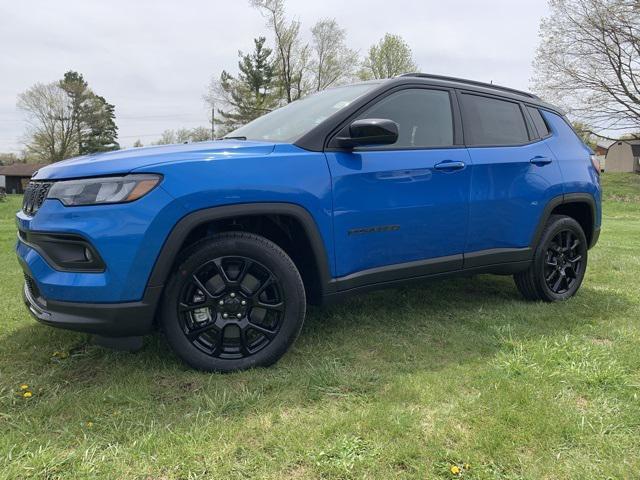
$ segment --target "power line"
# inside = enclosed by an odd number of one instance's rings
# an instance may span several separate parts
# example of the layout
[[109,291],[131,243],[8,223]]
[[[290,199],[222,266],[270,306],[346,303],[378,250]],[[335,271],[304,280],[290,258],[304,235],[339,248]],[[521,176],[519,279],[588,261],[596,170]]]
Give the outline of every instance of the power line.
[[139,115],[117,115],[116,119],[134,120],[141,119],[169,119],[177,117],[196,117],[202,118],[204,114],[184,113],[179,113],[171,114],[161,114]]

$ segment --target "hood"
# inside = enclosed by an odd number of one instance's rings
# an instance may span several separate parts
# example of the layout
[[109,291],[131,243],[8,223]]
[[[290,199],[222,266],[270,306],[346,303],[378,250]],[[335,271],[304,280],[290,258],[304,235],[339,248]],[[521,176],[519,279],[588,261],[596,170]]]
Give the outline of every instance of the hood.
[[190,160],[214,160],[218,158],[227,158],[235,156],[262,156],[270,154],[276,145],[272,142],[265,142],[234,140],[218,140],[185,144],[168,145],[134,148],[88,155],[77,157],[51,164],[38,170],[32,179],[41,180],[90,177],[125,174],[140,168],[160,164]]

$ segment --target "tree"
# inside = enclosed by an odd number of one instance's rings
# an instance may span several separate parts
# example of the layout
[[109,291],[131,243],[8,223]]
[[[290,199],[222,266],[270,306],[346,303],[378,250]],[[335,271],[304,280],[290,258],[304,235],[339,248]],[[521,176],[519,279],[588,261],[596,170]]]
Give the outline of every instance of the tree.
[[210,130],[206,127],[195,127],[197,128],[189,129],[183,128],[175,130],[169,129],[165,130],[157,141],[153,142],[153,145],[161,145],[172,144],[189,143],[210,140]]
[[357,52],[346,47],[346,30],[340,27],[335,19],[324,19],[317,22],[311,30],[312,36],[311,48],[313,56],[310,67],[313,77],[313,90],[318,91],[350,80],[353,76],[354,70],[357,64]]
[[593,127],[590,126],[583,122],[577,121],[573,121],[572,125],[575,131],[585,144],[594,149],[597,144],[597,141],[593,134]]
[[20,157],[14,153],[0,153],[0,165],[10,165],[16,163],[25,163],[25,159]]
[[114,107],[92,91],[80,73],[70,71],[65,73],[64,78],[58,82],[47,84],[38,83],[18,96],[17,107],[26,113],[28,125],[26,139],[26,151],[38,162],[55,162],[76,155],[118,149]]
[[72,98],[60,86],[58,82],[47,84],[38,83],[19,95],[17,105],[26,115],[28,125],[26,147],[27,153],[40,162],[55,162],[69,157],[77,153],[77,132],[73,114]]
[[115,107],[107,102],[103,97],[97,95],[91,90],[81,74],[74,71],[67,71],[59,83],[60,87],[66,92],[71,101],[71,114],[75,127],[77,153],[81,155],[98,152],[114,150],[119,148],[117,141],[117,127],[115,123]]
[[142,140],[138,139],[133,143],[133,148],[139,148],[144,146],[141,141]]
[[80,123],[79,154],[84,154],[116,150],[120,148],[118,142],[116,141],[118,128],[115,123],[115,109],[114,105],[107,103],[103,97],[96,95],[92,92],[81,106]]
[[206,127],[196,127],[191,130],[190,135],[190,142],[198,142],[211,140],[210,129]]
[[629,132],[620,136],[620,140],[635,140],[640,139],[640,132]]
[[74,71],[69,71],[64,74],[63,78],[59,83],[60,88],[64,90],[70,99],[71,111],[71,116],[75,127],[76,141],[78,148],[78,154],[84,154],[82,139],[82,122],[81,118],[83,105],[90,95],[90,91],[87,84],[82,75]]
[[272,110],[278,106],[280,100],[274,91],[275,87],[274,83],[275,68],[271,58],[272,50],[264,46],[266,41],[263,36],[254,40],[254,53],[244,55],[242,52],[238,52],[240,59],[238,66],[239,72],[236,78],[227,71],[223,71],[218,82],[214,82],[209,98],[212,105],[217,99],[225,105],[226,109],[221,108],[217,111],[223,119],[219,122],[226,133]]
[[637,1],[627,0],[550,0],[550,16],[542,20],[540,28],[540,42],[534,63],[535,75],[532,82],[535,90],[545,98],[561,106],[576,118],[591,125],[598,131],[620,131],[636,129],[640,126],[640,6]]
[[362,80],[379,79],[383,79],[390,78],[405,73],[414,72],[419,70],[413,59],[411,49],[401,36],[386,33],[384,37],[376,44],[370,47],[367,57],[364,59],[359,76]]
[[168,129],[164,131],[163,131],[160,137],[157,141],[153,142],[154,145],[162,145],[173,144],[178,143],[176,139],[176,134],[174,130]]
[[267,24],[275,37],[277,64],[277,76],[282,98],[288,103],[298,99],[308,93],[309,87],[306,81],[306,77],[309,61],[309,46],[300,39],[300,22],[295,20],[289,21],[285,18],[284,0],[250,0],[252,5],[259,10],[267,20]]

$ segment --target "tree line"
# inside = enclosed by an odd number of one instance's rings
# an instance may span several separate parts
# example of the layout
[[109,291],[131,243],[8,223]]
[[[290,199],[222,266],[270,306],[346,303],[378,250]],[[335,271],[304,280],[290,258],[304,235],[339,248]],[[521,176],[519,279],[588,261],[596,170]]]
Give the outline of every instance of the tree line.
[[[261,12],[273,39],[273,45],[268,44],[265,35],[254,39],[253,52],[246,54],[239,52],[238,73],[234,75],[225,69],[212,83],[204,98],[219,119],[215,126],[189,129],[165,130],[153,144],[183,143],[207,140],[220,136],[272,110],[312,93],[360,79],[388,78],[417,69],[409,46],[400,36],[387,34],[377,43],[372,45],[364,59],[359,59],[358,53],[346,45],[346,31],[332,18],[321,19],[310,30],[310,42],[304,42],[300,21],[287,18],[284,0],[250,0],[250,4]],[[69,70],[60,81],[44,84],[39,82],[18,96],[18,108],[25,113],[28,125],[25,137],[25,157],[37,162],[46,163],[58,161],[69,157],[118,149],[115,107],[93,91],[80,73]],[[5,154],[4,160],[15,161],[15,156]],[[140,147],[143,143],[138,139],[133,146]]]
[[[269,34],[254,38],[251,53],[238,52],[239,59],[236,74],[224,69],[211,83],[204,97],[216,119],[215,126],[189,129],[166,130],[154,144],[179,143],[207,140],[224,134],[274,109],[310,94],[327,88],[360,80],[382,79],[418,70],[410,47],[399,35],[387,34],[367,50],[363,57],[348,46],[346,30],[333,18],[319,19],[304,36],[300,21],[287,17],[284,0],[249,0],[250,4],[262,14]],[[540,24],[540,41],[534,62],[533,90],[543,98],[564,108],[585,142],[593,144],[597,138],[640,138],[640,4],[635,0],[548,0],[551,12]],[[52,162],[73,156],[119,149],[115,107],[93,91],[80,73],[68,70],[60,80],[48,84],[38,83],[18,96],[18,107],[26,113],[25,157],[38,162]],[[14,162],[17,157],[12,154],[0,154],[0,162]],[[133,146],[143,146],[139,139]]]
[[55,162],[73,156],[119,149],[117,138],[118,127],[115,122],[115,107],[91,89],[80,73],[73,71],[67,71],[61,80],[47,84],[37,83],[18,96],[18,108],[25,112],[27,120],[26,156],[38,162],[44,163]]
[[310,94],[327,88],[360,80],[390,78],[403,73],[414,72],[418,70],[409,45],[398,35],[387,34],[377,43],[371,46],[364,58],[360,59],[357,51],[348,47],[346,32],[333,17],[321,19],[310,28],[310,41],[305,41],[300,21],[286,17],[285,0],[250,0],[251,5],[263,15],[273,43],[269,44],[265,36],[254,38],[252,53],[239,52],[238,73],[234,75],[225,70],[212,82],[205,98],[219,118],[217,134],[222,135],[274,109]]

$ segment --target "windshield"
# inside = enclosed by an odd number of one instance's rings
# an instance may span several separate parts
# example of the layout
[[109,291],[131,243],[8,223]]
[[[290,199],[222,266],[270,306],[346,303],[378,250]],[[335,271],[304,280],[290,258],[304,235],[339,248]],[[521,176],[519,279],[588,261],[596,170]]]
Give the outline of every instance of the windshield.
[[328,89],[296,101],[262,116],[226,135],[225,138],[235,137],[250,140],[267,140],[285,142],[293,142],[333,114],[346,107],[354,100],[366,92],[377,86],[377,83],[372,82]]

